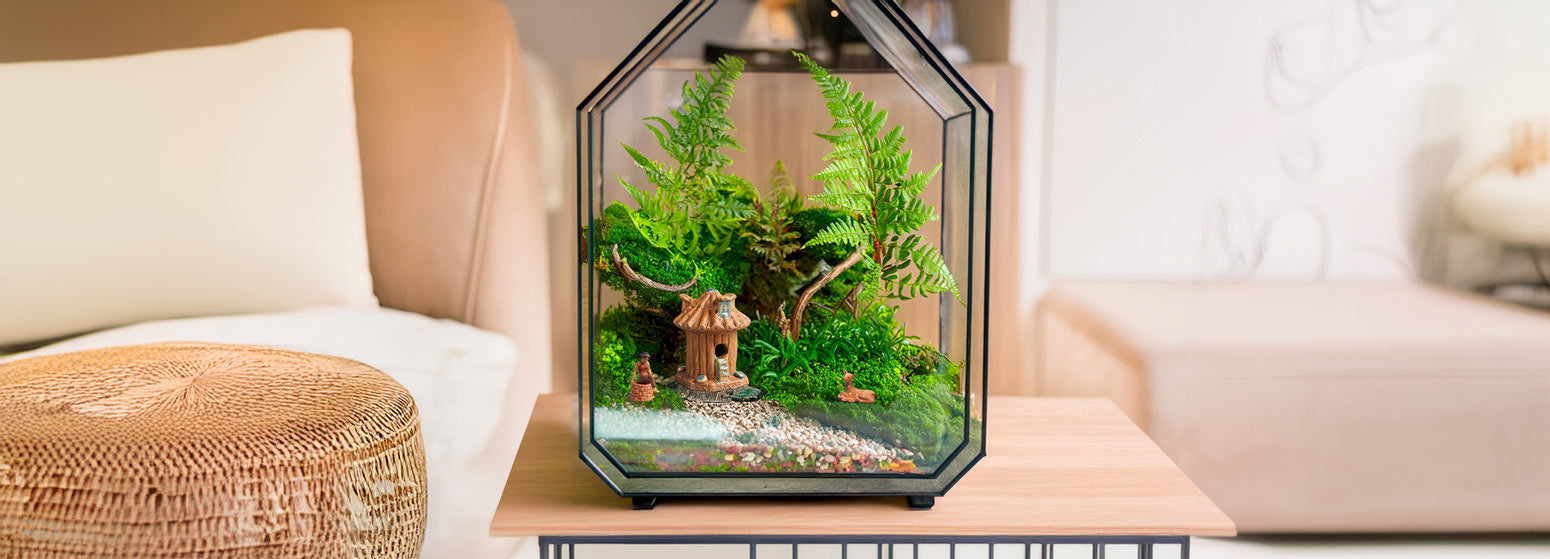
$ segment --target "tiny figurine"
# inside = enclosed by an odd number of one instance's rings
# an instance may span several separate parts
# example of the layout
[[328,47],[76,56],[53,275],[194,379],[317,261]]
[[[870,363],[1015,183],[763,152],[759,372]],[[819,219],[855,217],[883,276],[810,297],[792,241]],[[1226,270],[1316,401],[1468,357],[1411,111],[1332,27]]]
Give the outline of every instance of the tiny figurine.
[[843,402],[852,403],[862,403],[866,404],[875,403],[876,399],[874,390],[863,390],[855,388],[854,383],[854,374],[847,372],[843,376],[843,381],[846,389],[838,395],[838,400]]
[[686,334],[685,364],[676,375],[678,384],[692,391],[715,392],[737,389],[748,385],[747,375],[737,370],[737,343],[738,331],[748,326],[752,321],[734,307],[736,294],[722,294],[714,290],[707,290],[696,299],[680,293],[681,311],[673,323]]
[[649,402],[655,397],[656,391],[654,375],[650,368],[650,353],[641,353],[635,365],[635,378],[630,387],[629,400],[637,402]]

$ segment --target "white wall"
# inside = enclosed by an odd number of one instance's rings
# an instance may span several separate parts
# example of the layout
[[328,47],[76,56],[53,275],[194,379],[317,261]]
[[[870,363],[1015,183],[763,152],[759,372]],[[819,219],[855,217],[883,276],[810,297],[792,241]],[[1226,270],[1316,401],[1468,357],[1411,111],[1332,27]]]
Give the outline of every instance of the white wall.
[[[1484,63],[1550,63],[1550,2],[1535,0],[1180,0],[1168,3],[1127,0],[1010,0],[1008,59],[1022,67],[1024,97],[1018,113],[996,115],[1020,122],[1019,249],[1019,337],[1032,342],[1032,309],[1050,281],[1066,279],[1376,278],[1437,277],[1442,243],[1427,230],[1435,210],[1431,192],[1449,163],[1435,148],[1447,131],[1428,130],[1424,114],[1437,81]],[[528,55],[549,68],[559,113],[549,145],[553,177],[567,173],[571,132],[570,109],[598,77],[579,62],[626,53],[675,0],[507,0]],[[571,248],[570,180],[552,180],[551,267],[573,268]],[[748,2],[724,0],[696,32],[734,33]],[[573,281],[555,281],[556,331],[572,331]],[[568,386],[574,350],[556,336],[556,387]],[[964,18],[986,26],[996,18]]]
[[[1039,239],[1026,242],[1028,262],[1039,262],[1036,285],[1048,279],[1277,277],[1410,278],[1431,247],[1416,228],[1425,201],[1417,192],[1440,171],[1423,149],[1425,106],[1436,81],[1481,61],[1550,53],[1550,3],[1423,0],[1288,2],[1273,0],[1204,0],[1173,2],[1023,0],[1013,3],[1012,59],[1028,67],[1025,107],[1039,107],[1051,96],[1048,114],[1022,115],[1030,137],[1043,130],[1047,146],[1025,145],[1025,188],[1041,188],[1041,196],[1025,196],[1024,216],[1043,216]],[[1053,14],[1053,42],[1047,39],[1046,14]],[[1053,72],[1037,71],[1046,62]]]

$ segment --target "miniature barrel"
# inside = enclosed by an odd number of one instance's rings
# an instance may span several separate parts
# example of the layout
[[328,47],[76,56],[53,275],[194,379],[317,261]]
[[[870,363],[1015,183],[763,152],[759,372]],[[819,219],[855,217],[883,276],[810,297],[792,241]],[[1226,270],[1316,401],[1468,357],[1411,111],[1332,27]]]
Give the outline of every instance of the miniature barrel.
[[173,343],[110,348],[26,359],[0,364],[0,509],[0,557],[36,558],[306,557],[417,558],[424,536],[427,505],[425,461],[417,410],[404,387],[370,366],[340,358],[257,347],[191,343]]

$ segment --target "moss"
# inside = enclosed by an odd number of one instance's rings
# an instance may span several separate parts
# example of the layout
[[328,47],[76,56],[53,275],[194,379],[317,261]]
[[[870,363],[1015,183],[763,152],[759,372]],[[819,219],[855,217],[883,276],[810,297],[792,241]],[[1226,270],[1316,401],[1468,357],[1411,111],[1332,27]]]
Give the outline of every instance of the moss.
[[629,385],[633,378],[634,364],[638,352],[633,341],[612,331],[601,330],[593,348],[593,355],[596,367],[594,371],[593,384],[594,404],[608,406],[618,405],[627,400]]
[[[733,242],[732,248],[720,255],[696,263],[699,279],[690,291],[690,296],[697,296],[708,290],[716,290],[722,293],[740,293],[750,273],[751,266],[745,240],[740,238]],[[673,306],[675,310],[679,306],[675,297]]]
[[[599,334],[593,350],[597,368],[593,381],[594,401],[595,405],[612,406],[629,405],[648,409],[669,410],[682,410],[687,408],[678,392],[660,388],[650,402],[633,402],[628,400],[629,388],[635,377],[635,363],[641,352],[651,353],[655,357],[673,342],[664,336],[677,330],[670,323],[654,314],[627,304],[613,307],[604,313],[599,323]],[[654,367],[660,372],[661,366]]]
[[912,344],[894,318],[890,307],[878,307],[872,312],[856,318],[846,314],[829,315],[804,325],[802,335],[796,343],[782,336],[774,325],[764,321],[757,321],[741,333],[739,339],[739,364],[750,376],[752,383],[766,392],[766,398],[785,404],[808,400],[833,400],[843,389],[843,376],[846,371],[855,375],[855,388],[874,391],[879,403],[887,404],[914,379],[937,381],[946,377],[936,374],[920,374],[937,365],[926,360],[938,354],[927,345]]
[[676,392],[672,390],[663,388],[659,388],[656,392],[655,396],[651,401],[645,402],[631,402],[631,405],[647,409],[662,410],[685,410],[687,407],[682,397]]
[[924,455],[919,463],[923,466],[934,467],[954,448],[963,441],[964,420],[962,396],[949,392],[942,384],[908,386],[890,405],[852,404],[821,400],[797,402],[788,407],[797,415],[813,419],[825,424],[854,431],[865,436],[898,445]]
[[[831,208],[814,207],[804,209],[794,213],[791,219],[793,229],[798,233],[803,244],[815,237],[823,229],[845,217],[845,212]],[[863,270],[858,266],[845,271],[826,285],[813,300],[813,306],[819,308],[840,309],[842,301],[863,278]],[[793,255],[799,269],[816,275],[821,263],[836,265],[847,258],[852,250],[838,245],[807,246]],[[793,285],[799,287],[812,278],[793,278]]]
[[945,355],[929,344],[917,341],[902,348],[901,354],[906,381],[911,384],[941,384],[954,393],[960,390],[960,365],[952,361]]
[[617,202],[606,208],[601,216],[594,220],[595,234],[592,261],[602,283],[623,294],[629,302],[639,307],[669,312],[679,308],[679,294],[648,287],[626,278],[616,270],[612,261],[612,248],[618,246],[621,258],[634,270],[643,276],[664,284],[677,285],[696,279],[695,285],[683,293],[695,297],[710,289],[726,293],[738,293],[747,279],[750,269],[745,240],[735,240],[730,249],[721,254],[696,261],[677,251],[652,245],[641,233],[630,216],[631,209]]
[[639,231],[630,216],[631,210],[626,206],[616,203],[607,207],[601,216],[594,220],[594,244],[593,263],[603,283],[621,293],[632,303],[645,308],[666,309],[674,307],[677,301],[677,294],[650,288],[627,279],[614,268],[611,257],[613,246],[618,246],[621,258],[637,272],[656,281],[671,285],[686,282],[696,275],[696,266],[682,255],[670,250],[652,245]]
[[599,331],[608,332],[632,342],[637,353],[644,352],[652,355],[654,367],[661,369],[660,365],[677,363],[673,358],[673,352],[681,347],[683,342],[683,333],[673,323],[670,315],[660,312],[649,310],[632,303],[626,303],[611,307],[603,312],[597,324]]

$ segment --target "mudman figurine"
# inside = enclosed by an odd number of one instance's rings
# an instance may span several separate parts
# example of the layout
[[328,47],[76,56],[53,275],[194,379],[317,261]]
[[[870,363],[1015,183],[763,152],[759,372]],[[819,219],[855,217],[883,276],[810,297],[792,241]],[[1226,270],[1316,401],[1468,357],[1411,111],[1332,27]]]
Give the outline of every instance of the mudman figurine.
[[655,381],[649,361],[650,357],[649,353],[640,353],[635,365],[635,377],[630,387],[629,400],[637,402],[647,402],[653,399],[656,392]]

